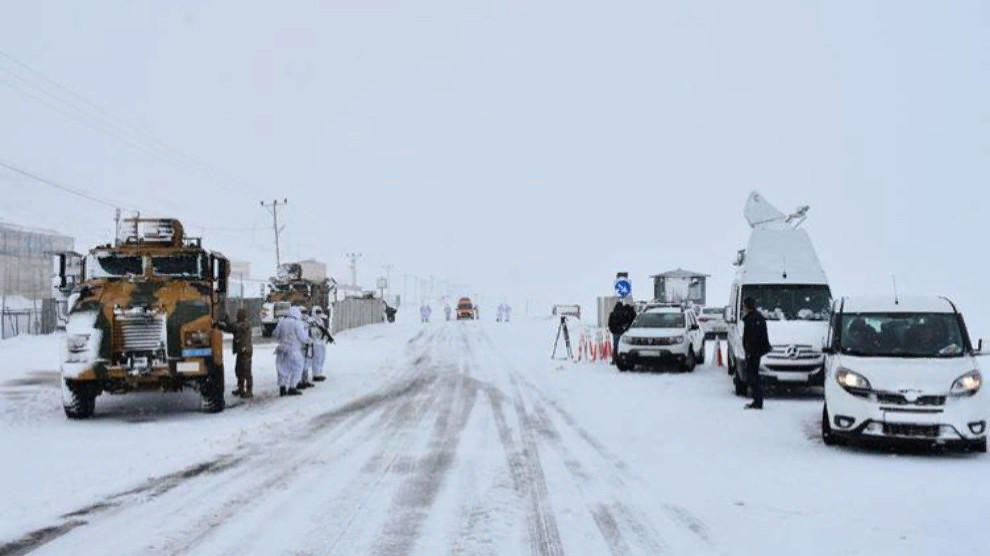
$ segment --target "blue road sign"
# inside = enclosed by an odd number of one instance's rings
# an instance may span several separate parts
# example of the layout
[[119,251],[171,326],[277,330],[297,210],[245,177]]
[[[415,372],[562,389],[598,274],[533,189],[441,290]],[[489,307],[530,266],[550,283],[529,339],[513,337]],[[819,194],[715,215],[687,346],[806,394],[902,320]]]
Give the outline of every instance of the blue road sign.
[[620,278],[615,281],[614,288],[617,294],[621,298],[628,297],[631,293],[632,287],[631,282],[626,278]]

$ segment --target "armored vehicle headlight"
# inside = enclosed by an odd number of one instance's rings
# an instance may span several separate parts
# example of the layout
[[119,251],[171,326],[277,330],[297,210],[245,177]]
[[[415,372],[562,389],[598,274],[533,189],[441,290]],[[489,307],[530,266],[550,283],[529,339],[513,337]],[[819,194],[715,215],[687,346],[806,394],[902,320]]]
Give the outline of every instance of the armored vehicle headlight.
[[210,342],[210,337],[207,332],[199,330],[193,330],[191,331],[185,331],[183,338],[183,345],[188,348],[203,347],[209,346]]
[[982,384],[982,377],[978,370],[973,370],[959,377],[953,383],[950,392],[953,396],[972,396],[979,390]]
[[71,334],[67,336],[67,346],[69,351],[73,353],[77,353],[86,351],[88,347],[88,343],[90,338],[90,334]]

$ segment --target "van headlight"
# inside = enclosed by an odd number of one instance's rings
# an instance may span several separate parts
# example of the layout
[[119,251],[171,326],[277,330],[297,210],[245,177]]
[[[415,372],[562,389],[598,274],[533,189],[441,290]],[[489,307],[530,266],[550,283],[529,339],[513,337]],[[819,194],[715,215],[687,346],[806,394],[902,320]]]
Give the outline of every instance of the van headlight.
[[973,370],[961,376],[954,381],[950,390],[950,395],[961,397],[974,395],[980,388],[982,384],[982,377],[979,371]]
[[870,382],[864,376],[849,369],[841,368],[836,372],[836,381],[847,391],[855,395],[863,397],[869,394],[872,389]]

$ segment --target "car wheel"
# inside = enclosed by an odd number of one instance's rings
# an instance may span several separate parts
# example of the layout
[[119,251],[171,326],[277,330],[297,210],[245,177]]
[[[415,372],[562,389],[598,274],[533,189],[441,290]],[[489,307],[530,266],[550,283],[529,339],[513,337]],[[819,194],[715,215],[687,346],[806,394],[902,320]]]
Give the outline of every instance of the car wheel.
[[620,372],[628,372],[632,368],[625,362],[623,358],[619,358],[617,357],[615,361],[615,365]]
[[70,419],[85,419],[89,418],[94,414],[95,408],[95,399],[99,392],[92,385],[70,380],[64,380],[63,389],[63,403],[65,415]]

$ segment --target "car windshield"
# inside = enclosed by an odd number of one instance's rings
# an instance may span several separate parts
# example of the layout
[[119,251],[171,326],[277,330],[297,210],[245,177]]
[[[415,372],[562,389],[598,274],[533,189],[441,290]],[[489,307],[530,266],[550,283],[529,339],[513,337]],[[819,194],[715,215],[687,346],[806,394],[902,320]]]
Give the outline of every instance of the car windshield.
[[139,256],[123,256],[108,254],[104,255],[89,255],[86,266],[88,279],[111,278],[117,277],[138,276],[143,275],[143,257]]
[[632,324],[632,328],[683,328],[685,325],[685,318],[683,313],[665,312],[648,312],[640,314],[636,317]]
[[963,355],[965,350],[965,340],[959,320],[955,314],[945,313],[899,313],[883,314],[855,313],[842,315],[839,339],[839,351],[844,354],[862,356],[909,357],[958,357]]
[[202,257],[198,255],[176,255],[172,256],[159,256],[151,258],[152,270],[153,274],[160,276],[185,277],[188,278],[202,278],[205,265]]
[[765,285],[747,285],[742,288],[742,298],[749,297],[753,298],[759,310],[767,320],[780,321],[802,320],[807,321],[823,321],[828,319],[831,300],[830,288],[826,285],[797,285],[767,284]]

